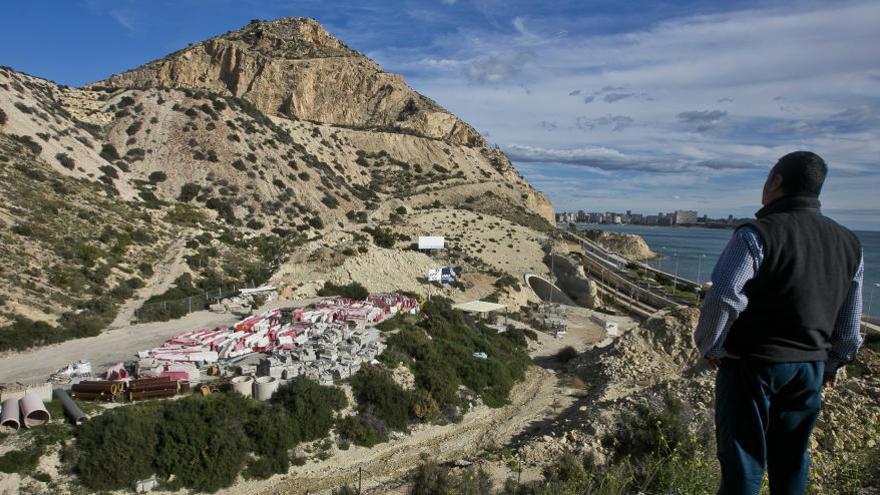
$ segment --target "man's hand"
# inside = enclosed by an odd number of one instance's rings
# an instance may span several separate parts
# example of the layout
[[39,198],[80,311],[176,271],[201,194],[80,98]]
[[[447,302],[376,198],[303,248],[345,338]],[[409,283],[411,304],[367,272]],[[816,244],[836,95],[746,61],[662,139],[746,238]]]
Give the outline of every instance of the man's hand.
[[837,378],[837,370],[833,371],[826,371],[823,375],[823,387],[831,388],[835,386]]

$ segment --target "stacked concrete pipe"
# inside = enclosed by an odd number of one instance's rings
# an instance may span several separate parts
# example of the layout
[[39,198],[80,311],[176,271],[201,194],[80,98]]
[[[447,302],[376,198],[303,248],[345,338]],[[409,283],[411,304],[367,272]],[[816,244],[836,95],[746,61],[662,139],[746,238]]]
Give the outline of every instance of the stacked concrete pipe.
[[257,400],[265,401],[270,399],[277,389],[279,385],[279,381],[275,377],[267,376],[258,377],[254,382],[254,395]]
[[0,411],[0,425],[5,429],[16,431],[20,428],[20,416],[19,401],[16,399],[8,399],[2,402],[2,411]]
[[231,379],[232,389],[245,397],[251,397],[255,389],[254,381],[253,377],[249,376],[238,376]]
[[45,406],[44,402],[34,393],[28,391],[25,395],[19,402],[21,413],[23,420],[23,425],[28,428],[44,424],[50,420],[51,416]]

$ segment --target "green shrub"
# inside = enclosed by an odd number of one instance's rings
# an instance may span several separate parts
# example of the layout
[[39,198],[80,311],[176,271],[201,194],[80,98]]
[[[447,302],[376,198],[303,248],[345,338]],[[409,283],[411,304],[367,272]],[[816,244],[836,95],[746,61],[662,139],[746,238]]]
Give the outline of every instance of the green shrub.
[[212,492],[232,484],[243,466],[247,452],[247,438],[241,425],[235,415],[244,408],[246,399],[232,395],[218,395],[208,397],[195,396],[166,409],[162,417],[162,424],[157,436],[158,440],[154,462],[160,474],[164,476],[174,475],[179,486],[199,491]]
[[36,142],[29,136],[25,135],[21,136],[13,134],[9,134],[9,138],[10,137],[22,145],[29,150],[32,154],[37,155],[41,154],[42,149],[41,145]]
[[54,156],[59,162],[63,166],[68,169],[73,170],[75,167],[75,160],[65,153],[59,153]]
[[382,427],[381,421],[376,418],[367,419],[368,415],[362,414],[354,416],[348,416],[340,419],[337,424],[337,431],[340,437],[358,446],[370,447],[388,440],[387,432]]
[[126,130],[127,135],[132,136],[136,134],[141,128],[142,126],[142,122],[140,121],[134,121]]
[[570,346],[565,346],[556,353],[555,358],[558,361],[562,363],[567,363],[578,356],[578,352],[574,347]]
[[20,450],[12,450],[0,456],[0,472],[9,473],[16,473],[24,475],[32,473],[36,469],[39,459],[43,453],[43,450],[35,446],[30,446]]
[[271,401],[285,409],[291,420],[285,427],[284,433],[279,430],[278,434],[290,434],[295,442],[306,442],[325,437],[334,424],[333,413],[345,407],[347,403],[345,395],[339,388],[322,386],[310,380],[304,379],[294,379],[285,385],[281,385]]
[[308,225],[315,229],[319,229],[319,230],[324,228],[324,223],[320,217],[319,216],[309,217],[307,224],[308,222]]
[[99,155],[103,158],[108,161],[113,161],[121,159],[118,152],[114,145],[110,143],[105,143],[102,147],[101,151]]
[[400,431],[406,431],[409,423],[409,416],[411,400],[410,394],[394,381],[389,371],[375,366],[366,365],[361,368],[351,380],[351,385],[356,398],[358,399],[359,409],[362,413],[366,413],[381,419],[388,428]]
[[188,202],[197,197],[201,189],[201,186],[197,184],[189,182],[191,183],[185,183],[182,187],[179,195],[178,200],[182,202]]
[[1,109],[0,110],[0,125],[1,125],[5,124],[7,120],[7,116],[5,112]]
[[337,285],[329,281],[326,281],[323,287],[318,290],[318,296],[341,296],[357,300],[363,300],[369,297],[369,292],[364,286],[357,282],[353,282],[346,285]]
[[163,182],[167,180],[167,174],[162,171],[153,171],[148,177],[149,183],[155,184]]
[[374,244],[380,247],[387,248],[392,248],[397,240],[397,236],[393,232],[388,229],[384,229],[378,226],[374,228],[370,227],[363,228],[363,231],[368,232],[372,237]]
[[94,490],[109,490],[130,488],[135,481],[146,478],[156,472],[155,462],[159,445],[159,427],[162,419],[155,404],[140,404],[134,406],[115,409],[90,420],[77,429],[76,446],[78,453],[75,469],[84,485]]

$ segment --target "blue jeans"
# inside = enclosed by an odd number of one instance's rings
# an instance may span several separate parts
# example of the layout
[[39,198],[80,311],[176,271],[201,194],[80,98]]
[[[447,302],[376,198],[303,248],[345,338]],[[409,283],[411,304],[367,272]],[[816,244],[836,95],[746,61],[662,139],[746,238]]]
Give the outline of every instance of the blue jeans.
[[761,488],[765,467],[768,471],[770,491],[772,495],[801,494],[805,492],[809,467],[809,438],[819,413],[824,362],[772,363],[744,360],[724,359],[719,367],[716,379],[716,422],[717,454],[721,465],[722,477],[719,495],[739,494],[748,495],[758,494]]

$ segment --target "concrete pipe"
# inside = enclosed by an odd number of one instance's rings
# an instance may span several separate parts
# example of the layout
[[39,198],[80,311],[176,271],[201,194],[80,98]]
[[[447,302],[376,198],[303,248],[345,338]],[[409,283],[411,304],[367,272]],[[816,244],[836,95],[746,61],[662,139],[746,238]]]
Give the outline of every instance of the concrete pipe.
[[55,392],[55,396],[61,403],[65,414],[73,425],[79,425],[88,419],[87,417],[81,409],[73,400],[65,390],[61,389],[57,389]]
[[41,425],[49,421],[51,417],[42,400],[34,393],[29,392],[18,402],[20,407],[23,420],[23,425],[27,428]]
[[279,386],[279,382],[275,377],[267,376],[257,378],[254,382],[254,395],[257,400],[265,401],[271,398]]
[[0,411],[0,426],[7,430],[16,431],[20,428],[20,412],[18,399],[8,399],[2,402],[2,411]]
[[239,393],[245,397],[252,397],[255,388],[254,383],[253,377],[249,376],[238,376],[231,379],[232,390]]

